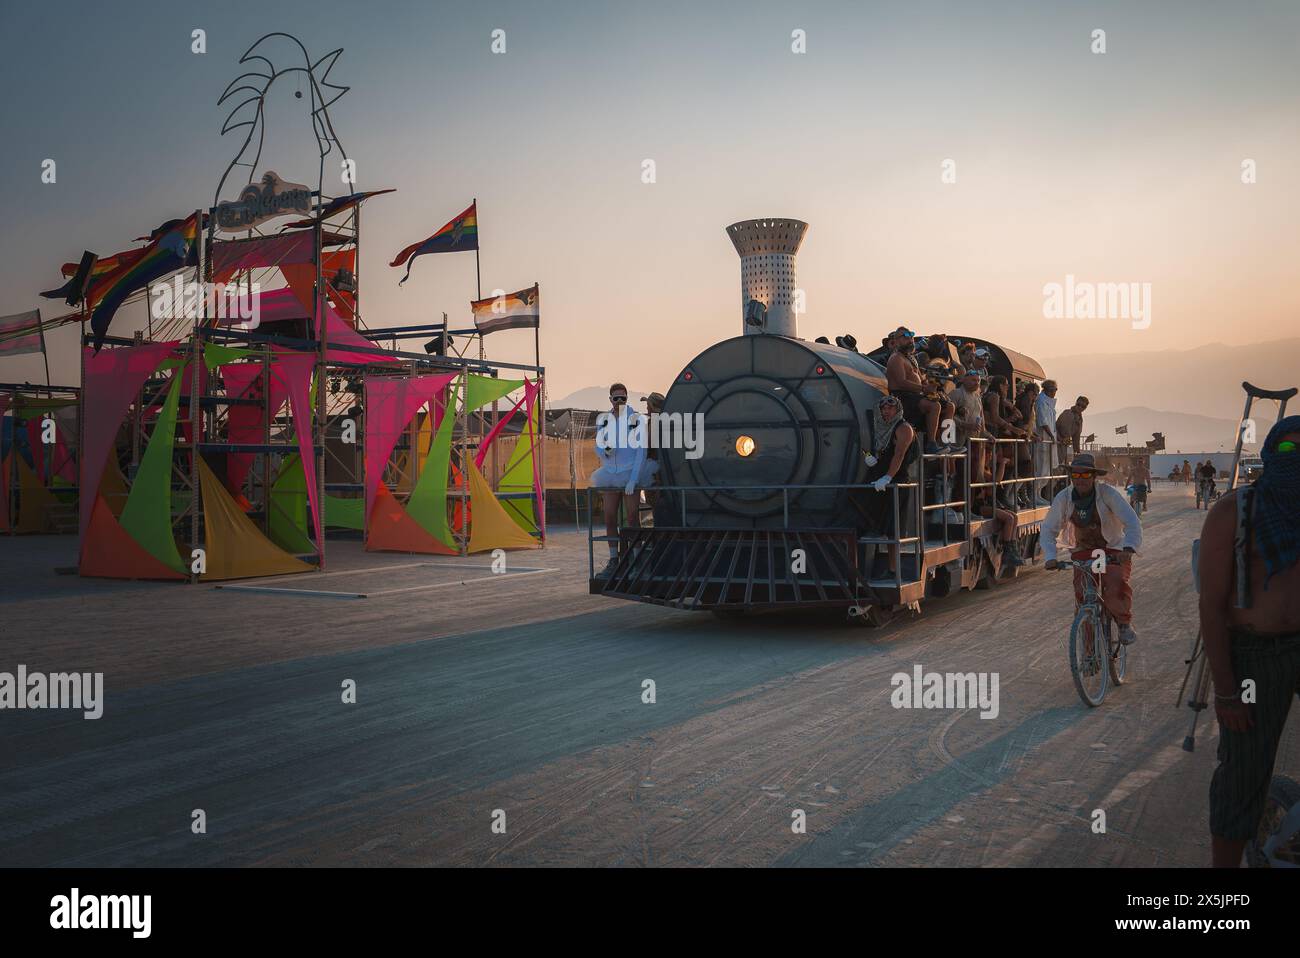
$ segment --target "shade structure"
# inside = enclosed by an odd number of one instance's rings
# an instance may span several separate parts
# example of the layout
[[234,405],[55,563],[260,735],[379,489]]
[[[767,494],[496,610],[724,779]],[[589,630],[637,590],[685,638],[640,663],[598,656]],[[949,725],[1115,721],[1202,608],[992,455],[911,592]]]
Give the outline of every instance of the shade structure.
[[145,579],[184,580],[186,576],[158,561],[136,542],[112,514],[102,496],[97,496],[92,506],[87,535],[83,539],[78,571],[81,576],[123,579]]
[[171,477],[177,412],[183,376],[179,369],[173,376],[165,399],[119,520],[122,528],[147,552],[164,565],[183,574],[187,568],[179,554],[172,528]]
[[203,521],[206,568],[199,578],[206,581],[271,576],[311,571],[313,567],[282,550],[263,535],[236,504],[222,483],[200,457],[198,461],[198,476],[203,506]]
[[83,401],[84,417],[79,479],[80,491],[79,532],[84,542],[107,458],[113,446],[117,431],[139,389],[177,345],[179,340],[103,350],[97,354],[87,347],[84,352]]
[[483,474],[473,462],[468,462],[468,471],[472,518],[468,553],[475,553],[497,549],[538,548],[539,542],[521,528],[504,510]]

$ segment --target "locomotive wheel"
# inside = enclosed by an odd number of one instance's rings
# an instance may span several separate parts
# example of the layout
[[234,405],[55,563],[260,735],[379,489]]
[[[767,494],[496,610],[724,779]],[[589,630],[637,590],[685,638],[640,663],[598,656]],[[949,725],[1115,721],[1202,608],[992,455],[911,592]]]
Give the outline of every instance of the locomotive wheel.
[[861,607],[853,607],[845,613],[845,623],[860,627],[874,629],[881,628],[888,624],[893,619],[894,611],[875,605],[870,605]]

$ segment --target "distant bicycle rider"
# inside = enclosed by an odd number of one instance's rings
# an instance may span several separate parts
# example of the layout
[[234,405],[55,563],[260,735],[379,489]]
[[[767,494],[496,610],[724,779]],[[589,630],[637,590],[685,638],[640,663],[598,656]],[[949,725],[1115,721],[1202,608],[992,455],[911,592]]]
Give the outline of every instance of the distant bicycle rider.
[[1216,469],[1212,460],[1207,459],[1205,463],[1199,466],[1196,471],[1202,492],[1202,499],[1207,501],[1214,496],[1216,485]]
[[[1091,560],[1095,549],[1104,550],[1106,560],[1101,579],[1101,599],[1104,607],[1119,627],[1118,640],[1126,646],[1137,640],[1131,624],[1133,595],[1130,578],[1132,560],[1142,543],[1141,521],[1117,487],[1096,480],[1107,470],[1097,469],[1093,455],[1085,453],[1076,456],[1068,468],[1072,484],[1054,497],[1049,512],[1039,528],[1046,569],[1057,569],[1059,564],[1056,558],[1058,536],[1070,551],[1071,558],[1076,561]],[[1083,601],[1083,570],[1076,568],[1074,580],[1077,603]]]

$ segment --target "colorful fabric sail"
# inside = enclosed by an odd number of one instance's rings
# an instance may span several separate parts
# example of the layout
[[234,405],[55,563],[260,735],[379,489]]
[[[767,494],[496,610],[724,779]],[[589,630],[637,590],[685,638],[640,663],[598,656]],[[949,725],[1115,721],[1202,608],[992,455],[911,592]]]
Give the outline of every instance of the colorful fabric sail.
[[407,266],[406,274],[398,284],[402,286],[409,277],[414,258],[429,253],[443,253],[474,250],[478,249],[478,238],[475,202],[428,238],[410,245],[399,252],[389,266],[394,267]]
[[227,282],[235,273],[243,270],[315,262],[315,240],[314,231],[307,230],[273,236],[248,239],[221,241],[213,244],[211,259],[214,282]]
[[206,571],[199,578],[205,581],[271,576],[311,571],[315,567],[299,560],[267,539],[236,504],[201,457],[198,461],[198,478],[203,508],[203,522]]
[[300,456],[292,455],[285,459],[271,488],[271,507],[269,515],[269,538],[280,548],[293,555],[314,554],[316,549],[308,533],[308,501],[305,475]]
[[346,498],[327,494],[324,502],[325,520],[327,528],[343,528],[360,531],[365,528],[364,497]]
[[58,501],[20,454],[17,461],[19,504],[18,515],[15,531],[20,534],[37,534],[49,531],[50,525],[50,511],[58,505]]
[[542,437],[539,425],[541,406],[537,401],[542,388],[539,383],[528,383],[525,400],[526,410],[526,424],[515,445],[500,478],[498,485],[498,493],[516,495],[531,493],[531,498],[508,498],[500,500],[503,508],[522,529],[545,536],[544,514],[540,516],[534,505],[543,501],[543,491],[536,453]]
[[[356,248],[344,250],[324,252],[321,258],[321,271],[329,301],[350,326],[355,326],[355,294],[350,291],[339,291],[335,286],[340,269],[355,275],[356,263]],[[305,263],[291,264],[280,263],[280,271],[301,307],[300,316],[311,316],[312,293],[316,282],[316,272],[314,261]]]
[[407,377],[367,376],[364,383],[366,418],[365,445],[365,462],[366,512],[370,513],[379,486],[383,485],[383,475],[393,451],[403,432],[419,408],[430,402],[438,392],[456,378],[456,373]]
[[0,356],[10,356],[41,352],[45,349],[40,313],[39,309],[0,318]]
[[[454,548],[454,537],[448,522],[447,498],[451,447],[456,416],[444,414],[432,438],[428,455],[421,468],[415,487],[406,504],[407,511],[417,523],[445,546]],[[457,399],[457,387],[452,385],[444,408],[454,411]]]
[[145,382],[177,345],[179,340],[113,349],[98,353],[89,349],[84,349],[83,397],[84,401],[83,444],[79,465],[80,505],[79,533],[84,544],[108,456],[113,448],[119,428],[133,400]]
[[476,327],[480,335],[487,335],[500,330],[523,328],[535,328],[539,326],[540,309],[539,300],[539,285],[535,284],[530,288],[481,300],[471,301],[471,307]]
[[306,483],[312,521],[317,541],[322,538],[321,511],[318,484],[315,480],[317,470],[312,425],[311,379],[315,368],[316,355],[279,350],[272,368],[272,377],[280,379],[287,391],[293,420],[294,431],[304,471],[309,478]]
[[151,555],[124,530],[101,496],[96,495],[90,510],[86,533],[83,537],[78,571],[81,576],[126,579],[150,579],[181,580],[187,577],[160,562]]
[[172,527],[171,481],[177,412],[183,377],[179,371],[173,375],[166,399],[156,420],[149,442],[134,479],[127,502],[120,519],[121,527],[147,552],[165,566],[183,574],[188,570],[178,551]]
[[484,476],[477,466],[470,462],[468,466],[468,472],[472,519],[468,552],[472,554],[495,549],[538,548],[539,542],[521,528],[504,510]]
[[169,228],[159,232],[144,250],[142,255],[124,266],[92,282],[87,298],[94,306],[90,323],[94,338],[94,352],[99,353],[113,316],[128,296],[177,269],[197,264],[198,213],[183,220],[173,221]]
[[525,385],[525,380],[504,380],[470,373],[468,377],[468,386],[465,407],[467,411],[477,410],[496,400],[500,399]]

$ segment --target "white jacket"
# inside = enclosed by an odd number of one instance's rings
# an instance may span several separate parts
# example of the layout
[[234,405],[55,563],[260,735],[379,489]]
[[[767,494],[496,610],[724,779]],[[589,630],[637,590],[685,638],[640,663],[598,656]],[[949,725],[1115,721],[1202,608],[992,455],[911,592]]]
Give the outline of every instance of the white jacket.
[[649,440],[647,423],[635,410],[625,407],[625,413],[617,417],[611,412],[605,412],[598,415],[595,441],[596,451],[602,466],[618,473],[630,473],[633,482],[639,474],[646,459],[646,452]]
[[[1118,550],[1131,548],[1136,552],[1141,547],[1142,535],[1140,520],[1119,488],[1097,480],[1095,484],[1097,505],[1102,533],[1108,548]],[[1059,539],[1066,552],[1072,551],[1075,544],[1074,525],[1069,520],[1073,514],[1072,485],[1068,485],[1052,501],[1048,514],[1040,525],[1040,539],[1044,561],[1056,559]]]

